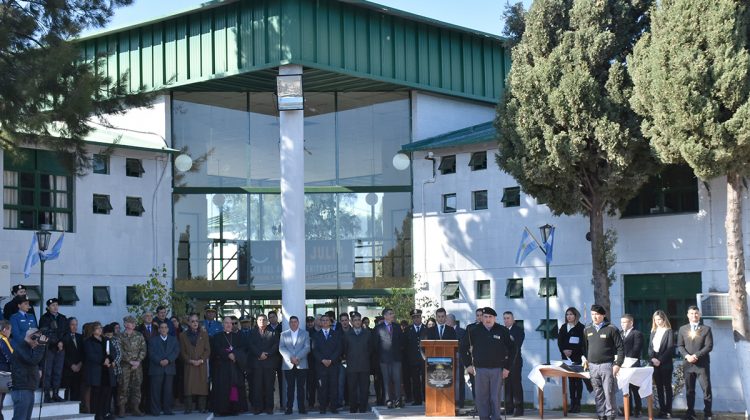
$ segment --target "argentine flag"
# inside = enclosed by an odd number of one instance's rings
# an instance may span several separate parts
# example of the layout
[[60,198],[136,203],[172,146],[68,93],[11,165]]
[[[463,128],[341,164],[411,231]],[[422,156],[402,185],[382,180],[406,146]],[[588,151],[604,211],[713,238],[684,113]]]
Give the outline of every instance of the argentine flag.
[[527,229],[524,229],[517,253],[516,258],[516,264],[520,266],[527,256],[536,249],[538,248],[538,245],[534,239],[532,238]]
[[552,264],[553,247],[554,241],[555,227],[553,226],[550,230],[549,236],[546,241],[543,245],[545,249],[544,250],[546,257],[546,264]]

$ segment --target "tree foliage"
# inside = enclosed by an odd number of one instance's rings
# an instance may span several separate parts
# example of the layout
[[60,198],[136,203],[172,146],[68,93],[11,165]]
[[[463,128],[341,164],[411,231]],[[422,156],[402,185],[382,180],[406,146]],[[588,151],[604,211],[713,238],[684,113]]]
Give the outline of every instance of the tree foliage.
[[91,118],[101,118],[122,112],[127,108],[147,105],[151,98],[141,94],[126,95],[127,77],[121,76],[119,84],[95,70],[95,62],[81,60],[81,50],[72,40],[87,28],[103,27],[112,15],[115,8],[131,4],[133,0],[72,0],[38,1],[0,0],[0,113],[0,148],[12,155],[23,145],[41,145],[63,153],[71,158],[67,163],[70,169],[80,170],[90,166],[90,160],[86,155],[83,140],[92,129],[86,122]]
[[521,1],[514,4],[507,2],[503,14],[503,19],[505,23],[502,35],[507,38],[507,45],[510,47],[515,46],[521,39],[525,30],[525,21],[526,11]]
[[195,310],[194,305],[184,294],[174,291],[168,284],[168,276],[166,266],[164,264],[160,268],[154,267],[151,272],[146,282],[132,285],[137,290],[133,298],[135,303],[128,306],[128,312],[134,315],[140,320],[144,313],[150,311],[155,311],[158,306],[162,305],[168,308],[168,312],[178,316]]
[[500,104],[496,124],[500,134],[497,161],[499,167],[517,179],[523,190],[548,205],[554,214],[583,214],[590,218],[592,269],[597,303],[610,307],[602,214],[623,208],[656,169],[656,162],[640,129],[640,117],[631,109],[632,82],[626,70],[626,60],[639,36],[649,29],[648,11],[653,1],[535,0],[525,18],[525,30],[520,42],[512,49],[512,67],[508,77],[504,100]]
[[727,212],[725,221],[730,299],[732,308],[735,340],[749,340],[750,326],[748,316],[742,223],[742,177],[747,176],[750,159],[750,7],[746,1],[732,0],[718,0],[710,2],[698,2],[687,0],[662,1],[654,11],[652,32],[641,39],[634,51],[629,68],[636,86],[632,102],[635,110],[644,116],[643,129],[660,158],[666,162],[687,162],[699,178],[706,179],[718,176],[727,176]]

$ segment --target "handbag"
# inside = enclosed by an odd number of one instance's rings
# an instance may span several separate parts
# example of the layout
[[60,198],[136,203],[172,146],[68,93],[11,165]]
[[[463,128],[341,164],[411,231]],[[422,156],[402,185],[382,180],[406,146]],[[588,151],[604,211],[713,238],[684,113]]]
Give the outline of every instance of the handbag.
[[6,393],[10,392],[10,389],[12,385],[11,382],[11,372],[1,371],[0,372],[0,393]]

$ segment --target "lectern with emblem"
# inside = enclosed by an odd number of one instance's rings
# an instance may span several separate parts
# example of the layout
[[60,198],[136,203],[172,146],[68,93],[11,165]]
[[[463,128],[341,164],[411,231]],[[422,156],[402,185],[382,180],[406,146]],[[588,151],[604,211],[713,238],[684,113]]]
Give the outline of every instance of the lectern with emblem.
[[425,360],[425,406],[426,416],[455,416],[455,388],[457,384],[456,377],[463,372],[457,372],[458,366],[457,358],[458,340],[427,340],[423,339],[420,344],[424,350]]

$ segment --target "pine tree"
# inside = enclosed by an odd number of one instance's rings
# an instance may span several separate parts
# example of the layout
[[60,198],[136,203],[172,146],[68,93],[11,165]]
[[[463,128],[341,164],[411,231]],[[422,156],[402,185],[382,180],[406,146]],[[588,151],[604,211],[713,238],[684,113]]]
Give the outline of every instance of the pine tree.
[[609,309],[610,304],[603,218],[605,213],[623,208],[656,169],[656,162],[640,129],[640,118],[631,108],[632,82],[626,70],[626,60],[639,36],[648,30],[650,1],[535,0],[525,18],[525,28],[521,41],[512,49],[512,65],[504,98],[499,107],[496,123],[499,133],[498,165],[518,181],[524,192],[547,204],[554,214],[581,214],[589,217],[594,293],[595,301]]
[[734,335],[747,408],[750,410],[750,322],[748,314],[742,223],[742,199],[743,177],[747,176],[750,159],[750,8],[745,0],[719,0],[708,2],[685,0],[665,0],[654,10],[652,32],[641,39],[634,50],[630,69],[635,85],[633,103],[635,110],[644,116],[643,130],[661,159],[666,163],[687,162],[698,177],[705,180],[720,176],[727,178],[727,211],[725,220],[729,290]]
[[92,129],[86,122],[91,118],[104,118],[108,115],[122,113],[126,108],[147,105],[151,98],[138,92],[131,94],[125,90],[127,75],[123,75],[117,84],[94,69],[96,63],[81,60],[81,53],[75,39],[84,29],[102,27],[112,15],[115,8],[131,4],[133,0],[75,0],[39,1],[0,0],[0,114],[0,149],[12,155],[23,145],[36,145],[62,152],[61,157],[71,157],[68,167],[79,172],[91,165],[85,149],[83,140]]

